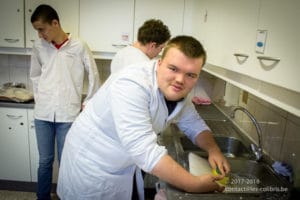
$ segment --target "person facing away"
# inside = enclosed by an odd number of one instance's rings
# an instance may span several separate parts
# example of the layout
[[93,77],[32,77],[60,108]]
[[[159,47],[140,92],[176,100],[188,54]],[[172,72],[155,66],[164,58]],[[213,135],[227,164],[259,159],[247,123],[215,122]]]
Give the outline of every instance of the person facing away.
[[[56,137],[58,159],[59,164],[64,143],[65,137],[72,123],[83,107],[87,100],[89,100],[99,87],[100,83],[97,67],[89,48],[81,41],[64,32],[61,26],[57,12],[48,5],[39,5],[32,14],[31,18],[31,22],[34,28],[38,33],[40,39],[34,42],[31,59],[30,79],[32,80],[35,103],[34,113],[35,121],[35,127],[39,156],[37,195],[37,199],[51,199],[50,194],[52,182],[52,168],[54,159],[55,139]],[[89,80],[87,95],[83,103],[81,103],[81,98],[83,90],[84,72],[88,72],[88,82]]]
[[[177,36],[169,41],[164,50],[161,59],[137,64],[110,77],[90,100],[83,111],[76,119],[66,137],[58,179],[57,194],[62,200],[90,199],[131,200],[133,177],[136,166],[187,192],[204,192],[223,191],[224,187],[219,186],[215,181],[220,179],[230,171],[230,166],[215,142],[210,130],[196,110],[188,95],[196,83],[203,65],[206,59],[206,54],[200,42],[189,36]],[[223,175],[217,176],[210,174],[199,176],[193,176],[168,155],[166,148],[157,144],[157,134],[163,132],[171,123],[175,123],[180,129],[191,141],[208,152],[210,165],[214,168],[218,167]]]
[[132,64],[145,61],[149,61],[157,56],[165,46],[166,42],[171,38],[170,32],[168,28],[161,20],[157,19],[151,19],[146,21],[145,21],[143,25],[138,29],[137,40],[134,44],[126,47],[117,52],[112,60],[111,65],[111,72],[112,74],[117,72],[129,65]]

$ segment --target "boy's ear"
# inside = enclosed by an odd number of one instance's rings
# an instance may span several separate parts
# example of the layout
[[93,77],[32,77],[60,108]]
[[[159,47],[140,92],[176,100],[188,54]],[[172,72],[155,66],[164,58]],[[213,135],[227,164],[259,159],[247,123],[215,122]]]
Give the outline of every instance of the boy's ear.
[[51,25],[55,26],[59,26],[59,24],[58,20],[54,19],[53,21],[52,19]]

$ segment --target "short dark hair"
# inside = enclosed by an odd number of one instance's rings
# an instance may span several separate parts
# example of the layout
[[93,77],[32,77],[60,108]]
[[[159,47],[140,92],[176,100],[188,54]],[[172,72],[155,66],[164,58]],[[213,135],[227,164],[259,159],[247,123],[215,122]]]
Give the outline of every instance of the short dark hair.
[[31,23],[32,23],[41,19],[44,22],[51,24],[53,20],[57,20],[59,23],[59,17],[55,9],[50,6],[45,4],[41,4],[36,8],[31,17]]
[[167,44],[163,51],[162,56],[162,60],[166,55],[167,53],[170,48],[174,47],[178,49],[189,58],[198,58],[203,57],[203,65],[205,64],[207,55],[206,56],[206,52],[203,47],[201,43],[196,39],[190,36],[186,36],[182,35],[183,36],[177,36],[171,39]]
[[156,19],[151,19],[146,21],[145,21],[143,25],[139,28],[138,33],[138,41],[144,45],[148,43],[153,42],[157,43],[157,47],[158,46],[166,42],[170,39],[171,35],[169,30],[167,26],[160,20]]

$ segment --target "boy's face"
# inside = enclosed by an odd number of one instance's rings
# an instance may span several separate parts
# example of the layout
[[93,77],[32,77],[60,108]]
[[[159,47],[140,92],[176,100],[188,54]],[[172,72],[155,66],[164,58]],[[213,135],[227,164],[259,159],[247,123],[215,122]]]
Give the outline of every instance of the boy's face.
[[54,40],[57,35],[57,31],[59,26],[59,24],[57,20],[52,20],[51,24],[44,22],[40,19],[32,23],[33,26],[36,31],[37,29],[38,35],[39,37],[44,39],[45,40],[50,43],[51,42]]
[[167,53],[163,59],[158,61],[157,72],[157,79],[159,87],[166,99],[172,101],[176,101],[186,97],[189,92],[190,92],[197,82],[201,69],[203,65],[203,57],[197,58],[190,58],[186,56],[177,48],[174,47],[169,49]]

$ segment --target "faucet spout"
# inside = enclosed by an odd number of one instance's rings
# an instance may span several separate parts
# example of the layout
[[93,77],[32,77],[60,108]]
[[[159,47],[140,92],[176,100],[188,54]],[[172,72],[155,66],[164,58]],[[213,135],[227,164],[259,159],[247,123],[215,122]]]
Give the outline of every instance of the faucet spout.
[[263,154],[262,141],[262,132],[261,128],[259,124],[255,118],[246,108],[240,106],[236,106],[238,107],[235,107],[230,115],[231,118],[233,118],[235,117],[235,113],[238,109],[239,110],[245,113],[250,119],[254,125],[255,126],[258,137],[258,148],[255,144],[251,144],[251,148],[254,153],[256,157],[256,160],[260,160]]

